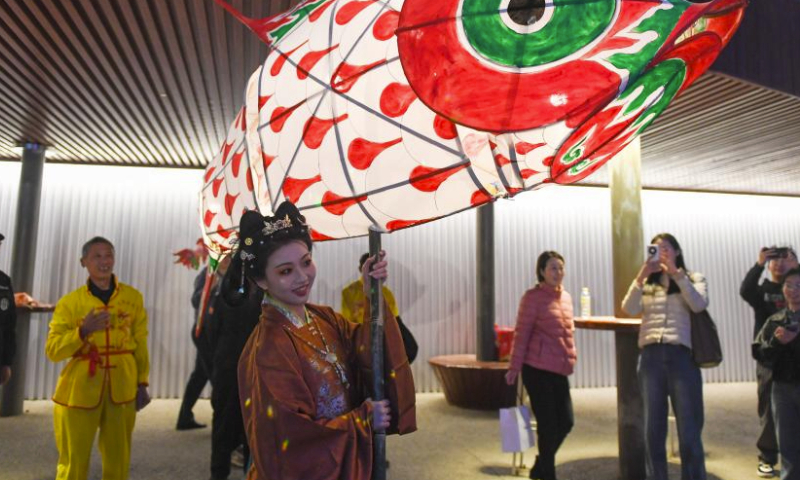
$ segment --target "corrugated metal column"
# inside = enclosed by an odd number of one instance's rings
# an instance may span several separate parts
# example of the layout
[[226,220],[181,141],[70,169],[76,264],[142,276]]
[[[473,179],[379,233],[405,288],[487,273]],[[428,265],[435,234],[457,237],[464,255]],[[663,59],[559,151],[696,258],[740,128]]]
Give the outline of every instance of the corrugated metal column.
[[[22,161],[12,256],[11,277],[16,292],[31,292],[33,285],[42,183],[42,178],[46,147],[36,144],[25,144],[22,157]],[[0,402],[0,416],[13,416],[22,414],[25,389],[25,380],[27,349],[29,339],[30,319],[30,312],[21,312],[17,317],[16,339],[17,350],[12,368],[12,378],[2,389],[2,398]]]
[[[610,162],[610,178],[609,185],[611,194],[613,270],[614,274],[614,308],[616,317],[629,317],[621,310],[621,303],[633,278],[637,275],[644,256],[642,211],[641,202],[641,141],[637,138]],[[636,332],[615,331],[616,351],[618,427],[620,474],[621,480],[639,480],[646,477],[644,460],[645,456],[643,419],[643,406],[636,373],[639,352]]]
[[476,260],[477,280],[476,284],[477,314],[476,356],[478,361],[494,361],[496,356],[494,341],[495,307],[494,248],[494,220],[493,203],[489,203],[477,209],[476,236]]

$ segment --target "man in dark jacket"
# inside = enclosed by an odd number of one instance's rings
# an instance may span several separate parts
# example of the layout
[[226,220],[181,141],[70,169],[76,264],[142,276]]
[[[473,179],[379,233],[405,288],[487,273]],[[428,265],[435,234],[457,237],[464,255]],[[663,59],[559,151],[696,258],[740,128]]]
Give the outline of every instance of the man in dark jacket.
[[772,370],[772,386],[771,397],[780,454],[782,480],[800,480],[800,415],[800,337],[800,269],[794,268],[785,274],[782,288],[786,302],[786,308],[769,317],[753,344],[753,355],[761,362]]
[[[10,379],[12,372],[11,368],[15,354],[16,346],[15,330],[16,328],[16,309],[13,290],[10,277],[0,270],[0,385],[2,385]],[[5,237],[0,233],[0,246]]]
[[223,480],[228,478],[231,468],[231,455],[235,449],[241,445],[245,446],[244,455],[246,464],[249,457],[239,398],[237,366],[239,358],[250,335],[258,323],[261,313],[261,303],[263,299],[263,292],[257,288],[250,288],[248,297],[239,306],[230,306],[224,299],[222,294],[215,298],[215,318],[210,330],[213,353],[211,380],[212,386],[211,404],[213,408],[211,462],[211,480]]
[[[781,286],[784,276],[789,269],[797,266],[797,256],[792,248],[765,247],[759,252],[758,261],[748,272],[740,286],[740,295],[754,309],[754,339],[768,318],[785,307],[785,301]],[[778,447],[771,405],[772,374],[771,369],[759,360],[757,366],[758,411],[761,429],[756,445],[759,450],[759,462],[757,473],[762,479],[775,476],[774,466],[778,460]],[[770,277],[758,284],[766,266]]]
[[[188,430],[207,426],[196,421],[192,410],[210,377],[210,358],[207,362],[202,354],[196,329],[200,313],[200,304],[206,281],[207,269],[205,266],[195,278],[191,303],[194,309],[194,321],[190,333],[193,343],[197,349],[194,368],[187,382],[182,401],[176,426],[176,430]],[[209,316],[205,311],[203,316]]]

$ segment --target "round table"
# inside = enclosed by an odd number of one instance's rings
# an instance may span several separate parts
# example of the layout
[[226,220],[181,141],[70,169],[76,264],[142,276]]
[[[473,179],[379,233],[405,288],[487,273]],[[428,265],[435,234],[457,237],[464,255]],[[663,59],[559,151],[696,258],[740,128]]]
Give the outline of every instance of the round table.
[[508,362],[494,361],[478,361],[475,354],[460,354],[431,357],[428,361],[434,371],[449,404],[465,408],[483,410],[493,410],[510,407],[517,404],[517,384],[507,385],[505,379],[505,374],[508,368]]

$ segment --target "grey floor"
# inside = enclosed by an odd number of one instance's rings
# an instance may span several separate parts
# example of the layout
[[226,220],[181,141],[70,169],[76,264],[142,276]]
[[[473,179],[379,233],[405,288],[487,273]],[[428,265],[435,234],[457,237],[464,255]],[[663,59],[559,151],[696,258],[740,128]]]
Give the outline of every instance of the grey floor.
[[[387,448],[390,463],[388,479],[428,480],[458,479],[464,480],[521,478],[511,476],[511,455],[500,452],[497,412],[470,411],[449,406],[441,394],[419,394],[418,399],[418,432],[402,437],[389,437]],[[209,477],[210,429],[182,432],[173,430],[179,400],[157,400],[140,413],[135,431],[130,480],[204,480]],[[755,383],[705,385],[706,428],[704,432],[709,480],[756,479],[756,453],[753,445],[757,429]],[[615,389],[582,389],[572,391],[576,415],[576,426],[558,454],[558,472],[560,480],[616,480],[618,476]],[[26,402],[26,415],[0,419],[0,480],[53,480],[57,455],[52,435],[52,403],[48,401]],[[195,408],[197,420],[210,423],[211,412],[208,400],[201,400]],[[99,456],[95,451],[90,479],[101,479]],[[680,479],[680,468],[678,459],[672,458],[670,479]],[[529,467],[535,453],[532,449],[524,458]],[[241,474],[234,474],[230,480],[240,480]]]

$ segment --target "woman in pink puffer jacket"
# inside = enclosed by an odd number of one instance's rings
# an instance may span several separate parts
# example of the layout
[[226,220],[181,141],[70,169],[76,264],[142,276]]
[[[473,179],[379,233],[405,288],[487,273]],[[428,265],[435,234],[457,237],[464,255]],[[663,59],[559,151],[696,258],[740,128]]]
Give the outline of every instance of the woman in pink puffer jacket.
[[538,258],[536,268],[538,283],[535,287],[525,292],[520,303],[509,369],[505,378],[509,385],[515,383],[520,372],[530,399],[532,409],[537,421],[537,431],[539,454],[530,475],[531,479],[556,480],[555,467],[555,454],[574,424],[573,410],[569,388],[568,375],[572,374],[577,357],[574,339],[574,328],[572,298],[562,285],[565,272],[563,256],[553,251],[545,251]]

